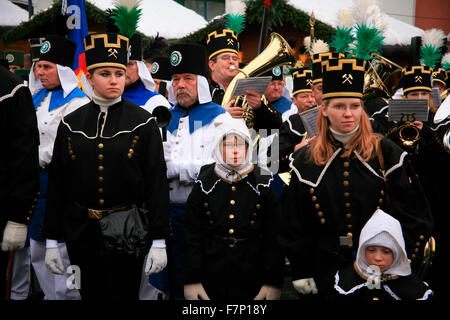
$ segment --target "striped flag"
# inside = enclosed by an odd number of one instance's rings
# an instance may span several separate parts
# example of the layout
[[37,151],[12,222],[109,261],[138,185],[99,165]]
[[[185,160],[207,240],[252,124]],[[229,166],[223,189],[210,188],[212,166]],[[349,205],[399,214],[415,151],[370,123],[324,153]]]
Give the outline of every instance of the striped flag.
[[63,14],[65,13],[70,16],[67,21],[67,27],[71,30],[67,36],[68,39],[76,43],[77,45],[73,67],[72,68],[80,81],[78,86],[90,96],[92,96],[92,90],[85,76],[87,72],[84,48],[84,37],[88,35],[88,28],[84,0],[67,0],[63,1],[63,7],[62,5]]

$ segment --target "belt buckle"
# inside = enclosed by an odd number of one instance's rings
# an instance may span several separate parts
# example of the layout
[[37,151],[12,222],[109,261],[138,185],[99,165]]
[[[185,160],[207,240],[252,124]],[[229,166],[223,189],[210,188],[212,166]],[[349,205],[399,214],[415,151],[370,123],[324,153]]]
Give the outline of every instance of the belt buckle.
[[88,210],[89,218],[100,220],[102,217],[102,212],[101,210],[89,209]]
[[229,247],[234,247],[238,241],[235,237],[228,237],[227,239]]

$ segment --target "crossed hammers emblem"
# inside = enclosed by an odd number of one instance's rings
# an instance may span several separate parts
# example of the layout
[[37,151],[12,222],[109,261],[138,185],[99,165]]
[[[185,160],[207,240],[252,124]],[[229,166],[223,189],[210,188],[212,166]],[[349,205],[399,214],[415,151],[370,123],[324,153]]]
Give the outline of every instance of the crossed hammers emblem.
[[312,85],[313,83],[314,82],[310,79],[307,79],[306,84],[308,85]]
[[108,57],[113,56],[117,59],[117,55],[118,53],[116,49],[111,48],[108,50],[109,54]]
[[346,83],[347,81],[349,84],[353,84],[352,83],[353,78],[351,74],[343,74],[342,77],[344,80],[343,79],[342,84]]
[[233,45],[234,43],[233,39],[227,39],[227,44],[229,45]]
[[422,77],[420,76],[416,76],[415,78],[415,82],[422,82]]

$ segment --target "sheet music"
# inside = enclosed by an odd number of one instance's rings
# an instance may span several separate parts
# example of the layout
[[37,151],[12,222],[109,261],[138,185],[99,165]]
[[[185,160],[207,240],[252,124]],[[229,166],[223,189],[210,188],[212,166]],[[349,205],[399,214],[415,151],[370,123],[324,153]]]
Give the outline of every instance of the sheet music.
[[412,121],[428,121],[428,100],[424,99],[390,99],[389,102],[388,121]]
[[440,106],[442,102],[441,98],[440,89],[437,87],[433,87],[432,90],[432,98],[434,103],[436,107],[438,107]]
[[237,96],[246,95],[245,91],[248,90],[253,90],[257,92],[262,95],[264,94],[267,88],[271,81],[272,77],[270,76],[263,76],[265,77],[260,77],[242,78],[237,80],[233,91],[232,92],[231,96]]
[[318,113],[320,108],[321,107],[317,106],[315,107],[310,109],[303,112],[299,114],[303,123],[304,126],[308,134],[308,136],[315,136],[317,133],[317,121]]

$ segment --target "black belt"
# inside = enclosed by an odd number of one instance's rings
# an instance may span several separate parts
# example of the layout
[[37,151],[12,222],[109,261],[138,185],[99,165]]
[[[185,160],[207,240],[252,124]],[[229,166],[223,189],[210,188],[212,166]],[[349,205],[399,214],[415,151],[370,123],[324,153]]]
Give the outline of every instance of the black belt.
[[93,209],[85,207],[75,202],[74,203],[78,209],[80,209],[86,213],[88,217],[92,219],[99,220],[104,217],[112,213],[128,209],[132,206],[130,205],[126,205],[116,206],[111,208],[99,209]]

